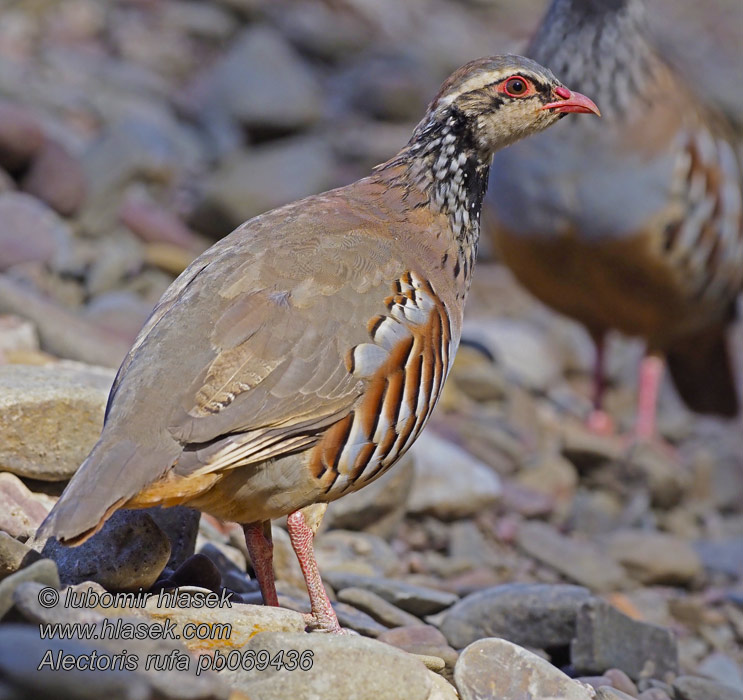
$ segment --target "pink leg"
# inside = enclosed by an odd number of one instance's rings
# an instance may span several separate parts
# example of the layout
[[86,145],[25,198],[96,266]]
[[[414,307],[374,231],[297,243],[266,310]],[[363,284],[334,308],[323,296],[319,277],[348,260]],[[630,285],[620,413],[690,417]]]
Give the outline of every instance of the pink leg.
[[664,370],[664,362],[661,358],[654,355],[647,355],[642,361],[640,368],[637,414],[635,428],[635,437],[641,440],[652,440],[656,438],[656,421],[657,403],[660,384]]
[[597,434],[608,435],[614,433],[614,427],[612,419],[603,409],[603,400],[606,386],[605,369],[605,334],[597,334],[593,335],[596,351],[594,367],[593,386],[593,409],[588,418],[587,423],[588,427]]
[[246,524],[243,527],[247,548],[256,577],[258,581],[265,605],[279,607],[278,599],[275,584],[273,565],[273,547],[269,521]]
[[320,576],[314,553],[313,544],[314,535],[307,523],[304,515],[300,510],[288,515],[287,527],[291,543],[299,562],[308,590],[312,612],[311,624],[319,630],[335,633],[343,633],[327,595]]

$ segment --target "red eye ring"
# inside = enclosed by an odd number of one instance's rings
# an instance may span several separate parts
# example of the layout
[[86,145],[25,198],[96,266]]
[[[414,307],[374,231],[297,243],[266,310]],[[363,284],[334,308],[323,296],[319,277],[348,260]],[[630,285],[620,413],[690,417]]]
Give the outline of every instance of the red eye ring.
[[516,75],[505,80],[502,84],[502,91],[507,95],[514,98],[523,97],[530,93],[531,84],[526,78]]

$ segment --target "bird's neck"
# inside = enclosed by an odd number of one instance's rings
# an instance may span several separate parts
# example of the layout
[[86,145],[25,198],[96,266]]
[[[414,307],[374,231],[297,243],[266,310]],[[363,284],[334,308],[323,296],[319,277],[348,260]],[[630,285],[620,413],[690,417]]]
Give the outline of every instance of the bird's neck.
[[539,62],[550,66],[563,82],[571,88],[589,95],[600,106],[604,119],[620,118],[641,104],[643,99],[651,95],[659,67],[659,60],[646,36],[644,0],[552,0],[551,4],[526,53]]
[[459,256],[454,273],[469,281],[478,245],[480,229],[480,216],[483,198],[487,188],[492,153],[479,147],[470,122],[461,112],[452,107],[441,112],[430,113],[417,126],[410,141],[393,159],[377,168],[379,175],[389,177],[389,184],[416,191],[422,195],[419,206],[426,205],[436,213],[448,216],[451,232],[458,246]]

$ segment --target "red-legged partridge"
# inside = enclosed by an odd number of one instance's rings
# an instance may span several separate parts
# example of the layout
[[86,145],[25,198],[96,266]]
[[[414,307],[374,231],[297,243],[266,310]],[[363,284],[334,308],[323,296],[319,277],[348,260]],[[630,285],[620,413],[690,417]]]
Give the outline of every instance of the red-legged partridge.
[[642,0],[553,0],[528,50],[535,59],[553,66],[570,84],[594,96],[604,115],[600,128],[590,120],[567,120],[557,128],[496,155],[488,200],[495,211],[494,232],[497,251],[519,280],[543,302],[583,323],[597,342],[595,415],[600,415],[603,382],[602,341],[609,328],[645,339],[649,353],[642,366],[636,428],[637,438],[654,436],[656,395],[664,355],[680,396],[694,411],[732,416],[739,411],[726,334],[743,281],[743,219],[741,203],[741,170],[727,125],[709,111],[692,86],[663,62],[646,33]]
[[435,406],[455,354],[478,241],[480,211],[493,151],[556,122],[565,112],[598,112],[591,100],[566,88],[546,68],[517,55],[478,59],[457,71],[445,82],[406,147],[367,178],[345,187],[301,200],[248,221],[195,260],[164,294],[121,367],[110,395],[102,435],[39,531],[73,545],[93,535],[116,509],[184,504],[244,526],[248,547],[266,604],[278,604],[273,578],[270,520],[288,514],[288,532],[307,581],[316,627],[340,631],[320,580],[312,549],[313,532],[302,510],[325,504],[366,485],[389,469],[418,437]]

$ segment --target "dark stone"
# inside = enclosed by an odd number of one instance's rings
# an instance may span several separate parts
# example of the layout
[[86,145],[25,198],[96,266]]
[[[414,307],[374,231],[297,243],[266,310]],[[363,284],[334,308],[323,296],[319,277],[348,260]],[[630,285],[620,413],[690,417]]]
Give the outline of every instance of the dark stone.
[[119,510],[111,516],[100,531],[79,546],[73,548],[62,545],[54,538],[49,538],[41,554],[57,562],[62,582],[66,584],[74,584],[89,580],[95,581],[112,591],[129,591],[148,590],[158,578],[170,556],[170,544],[167,537],[154,521],[150,515],[136,510]]
[[143,512],[148,514],[168,537],[171,547],[171,552],[167,566],[176,569],[194,554],[196,541],[198,533],[201,514],[198,510],[182,506],[165,508],[157,507],[146,509]]
[[211,590],[217,592],[221,588],[222,582],[221,574],[210,558],[202,554],[194,554],[181,565],[173,574],[169,579],[178,586],[195,586]]
[[582,605],[577,613],[576,636],[571,646],[571,662],[578,674],[600,674],[610,668],[619,668],[634,680],[644,676],[662,677],[667,673],[678,673],[678,652],[675,638],[671,631],[661,627],[631,619],[601,599],[593,598]]
[[258,585],[256,581],[251,580],[247,573],[241,569],[212,543],[207,543],[200,549],[200,554],[209,558],[219,571],[222,577],[222,586],[238,593],[251,593],[257,590]]
[[441,630],[454,648],[461,648],[482,637],[500,637],[522,646],[547,649],[568,646],[575,635],[576,619],[580,606],[591,597],[589,589],[573,585],[525,584],[505,584],[469,595],[447,611],[441,625]]

